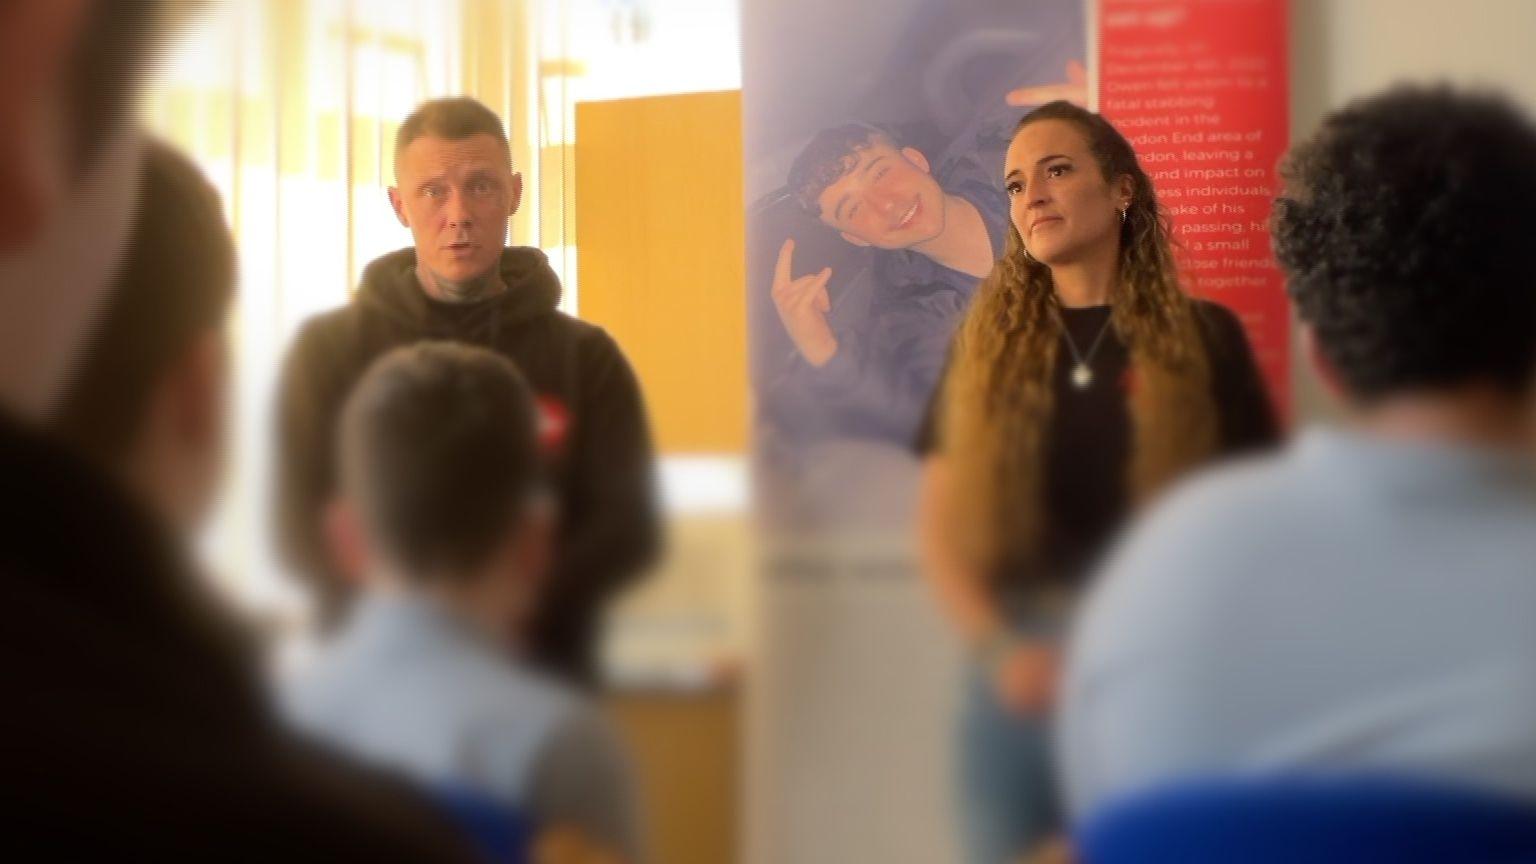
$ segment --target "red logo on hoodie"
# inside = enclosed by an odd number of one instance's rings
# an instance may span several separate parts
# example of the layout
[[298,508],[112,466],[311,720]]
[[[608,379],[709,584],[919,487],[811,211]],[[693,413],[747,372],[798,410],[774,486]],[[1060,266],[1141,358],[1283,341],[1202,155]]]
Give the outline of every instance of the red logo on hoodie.
[[543,395],[535,398],[539,415],[537,432],[540,448],[545,454],[550,456],[559,454],[563,450],[568,433],[570,420],[568,411],[563,402],[552,396]]

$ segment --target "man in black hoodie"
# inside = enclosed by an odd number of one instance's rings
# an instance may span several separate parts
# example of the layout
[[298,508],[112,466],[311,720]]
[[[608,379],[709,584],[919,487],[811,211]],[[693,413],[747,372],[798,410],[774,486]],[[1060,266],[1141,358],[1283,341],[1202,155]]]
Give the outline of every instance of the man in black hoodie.
[[561,522],[552,575],[538,609],[528,650],[534,662],[574,680],[590,683],[594,677],[597,622],[605,602],[654,558],[659,531],[653,488],[653,457],[637,378],[615,343],[604,331],[559,312],[560,283],[539,249],[506,246],[507,223],[521,201],[521,176],[512,171],[508,141],[497,115],[473,99],[455,98],[425,102],[399,128],[395,149],[396,185],[389,196],[400,222],[411,230],[415,245],[372,261],[351,304],[305,323],[287,359],[279,396],[277,520],[280,548],[288,565],[311,581],[319,596],[322,619],[330,624],[344,610],[351,595],[347,570],[327,541],[326,513],[337,480],[332,449],[339,407],[371,361],[395,346],[431,339],[460,341],[489,348],[513,360],[538,395],[543,446],[559,502]]

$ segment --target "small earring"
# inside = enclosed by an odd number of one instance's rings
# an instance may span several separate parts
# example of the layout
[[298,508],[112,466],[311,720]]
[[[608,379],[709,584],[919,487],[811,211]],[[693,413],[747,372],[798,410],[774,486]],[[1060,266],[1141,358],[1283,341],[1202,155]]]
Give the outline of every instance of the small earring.
[[1129,207],[1128,205],[1120,211],[1120,213],[1122,224],[1126,223],[1128,216],[1128,211]]

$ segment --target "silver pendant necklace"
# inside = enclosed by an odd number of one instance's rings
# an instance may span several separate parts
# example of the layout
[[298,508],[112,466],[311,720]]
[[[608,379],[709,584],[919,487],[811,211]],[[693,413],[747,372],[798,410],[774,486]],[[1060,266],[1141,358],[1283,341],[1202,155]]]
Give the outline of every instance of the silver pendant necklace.
[[1071,374],[1071,382],[1076,389],[1085,390],[1092,385],[1094,376],[1090,364],[1109,328],[1112,316],[1107,317],[1085,355],[1079,351],[1077,346],[1063,320],[1059,320],[1061,330],[1075,362]]

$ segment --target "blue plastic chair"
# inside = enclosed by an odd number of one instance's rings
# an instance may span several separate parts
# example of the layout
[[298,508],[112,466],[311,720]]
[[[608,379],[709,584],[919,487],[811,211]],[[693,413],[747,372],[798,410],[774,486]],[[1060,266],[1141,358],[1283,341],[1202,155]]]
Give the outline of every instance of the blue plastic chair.
[[438,787],[431,790],[431,797],[487,861],[497,864],[527,864],[534,836],[532,826],[516,809],[485,793],[460,787]]
[[1184,864],[1303,862],[1310,864],[1356,864],[1364,862],[1511,864],[1536,861],[1536,806],[1478,791],[1392,777],[1321,778],[1288,776],[1247,779],[1210,779],[1173,784],[1115,802],[1088,816],[1075,833],[1076,847],[1085,864],[1127,864],[1131,862],[1178,862]]

